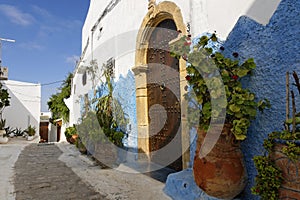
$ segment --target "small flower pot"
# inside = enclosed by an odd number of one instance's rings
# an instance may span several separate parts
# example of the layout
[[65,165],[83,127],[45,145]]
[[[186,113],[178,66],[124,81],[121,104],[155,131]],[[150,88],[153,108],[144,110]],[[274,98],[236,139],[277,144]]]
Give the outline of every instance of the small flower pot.
[[73,134],[71,138],[69,138],[68,142],[71,144],[76,144],[76,143],[78,139],[78,134]]
[[28,136],[27,139],[27,141],[32,141],[34,138],[34,136]]
[[9,140],[8,137],[6,137],[0,136],[0,144],[4,144],[8,143]]
[[9,141],[8,137],[3,137],[4,134],[5,136],[6,132],[5,130],[0,130],[0,144],[5,144]]

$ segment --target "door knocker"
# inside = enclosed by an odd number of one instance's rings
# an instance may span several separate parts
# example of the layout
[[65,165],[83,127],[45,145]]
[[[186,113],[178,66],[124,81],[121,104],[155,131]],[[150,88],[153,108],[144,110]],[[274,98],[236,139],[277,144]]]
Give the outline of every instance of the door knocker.
[[165,83],[162,83],[160,86],[161,91],[165,90]]

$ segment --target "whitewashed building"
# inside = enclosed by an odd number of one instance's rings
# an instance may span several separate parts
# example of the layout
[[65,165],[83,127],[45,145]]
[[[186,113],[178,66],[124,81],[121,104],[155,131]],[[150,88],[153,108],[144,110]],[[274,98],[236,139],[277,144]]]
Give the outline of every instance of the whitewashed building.
[[36,127],[36,134],[38,137],[39,133],[40,116],[41,110],[40,112],[41,106],[41,85],[38,83],[32,83],[24,82],[9,80],[1,81],[2,85],[3,83],[3,88],[7,89],[11,98],[10,99],[10,106],[6,107],[3,112],[3,118],[6,119],[6,126],[13,129],[17,128],[23,130],[27,129],[29,125]]
[[[67,100],[67,104],[70,109],[70,124],[77,124],[81,116],[83,102],[94,94],[94,91],[101,82],[101,69],[104,65],[112,68],[115,85],[114,95],[119,99],[123,106],[124,111],[128,114],[130,121],[128,128],[128,138],[127,145],[135,148],[139,148],[148,154],[153,150],[149,135],[155,130],[151,130],[152,123],[157,123],[162,120],[152,120],[150,114],[151,106],[160,103],[155,101],[151,102],[151,93],[149,87],[149,69],[148,64],[152,62],[149,56],[154,31],[149,27],[171,28],[175,33],[179,30],[184,34],[191,34],[193,38],[207,32],[216,32],[221,39],[225,39],[236,23],[240,16],[246,15],[264,25],[268,23],[280,0],[221,0],[176,0],[170,1],[156,0],[91,0],[89,10],[82,31],[82,54],[74,72],[71,97]],[[189,152],[183,153],[189,145],[189,133],[183,128],[186,124],[186,106],[183,102],[184,89],[186,85],[185,61],[181,59],[177,62],[176,88],[174,104],[165,109],[169,112],[168,108],[175,108],[179,121],[174,122],[181,125],[177,128],[181,135],[180,142],[181,147],[178,153],[183,154],[181,168],[188,168],[190,159]],[[91,77],[86,68],[97,65],[96,77]],[[169,85],[163,79],[158,84]],[[160,113],[152,116],[158,117],[164,115]],[[172,38],[164,38],[169,42]],[[175,117],[167,115],[166,117]]]

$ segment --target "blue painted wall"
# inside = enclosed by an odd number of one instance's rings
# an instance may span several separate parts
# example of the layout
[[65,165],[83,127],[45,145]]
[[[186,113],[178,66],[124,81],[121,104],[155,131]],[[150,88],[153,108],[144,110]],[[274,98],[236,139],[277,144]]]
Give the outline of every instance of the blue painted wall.
[[243,83],[252,91],[256,93],[258,99],[267,98],[271,101],[272,108],[267,110],[262,114],[259,114],[256,120],[252,124],[248,133],[248,138],[242,144],[244,154],[249,178],[249,183],[244,193],[243,199],[247,199],[251,200],[260,198],[252,195],[250,189],[254,183],[254,178],[257,173],[252,160],[253,156],[263,154],[264,151],[262,145],[264,139],[273,131],[282,130],[285,117],[285,75],[287,71],[291,72],[294,70],[300,73],[300,0],[282,0],[279,6],[271,19],[269,24],[263,26],[246,17],[241,17],[225,42],[225,53],[228,55],[235,51],[239,53],[241,60],[248,58],[254,58],[257,65],[254,75]]
[[129,120],[129,123],[126,131],[128,135],[128,138],[124,140],[124,145],[128,147],[137,148],[137,128],[136,107],[136,92],[134,74],[130,71],[129,70],[127,74],[125,77],[121,76],[119,78],[114,87],[113,96],[118,99],[118,100],[122,106],[124,112],[127,116]]
[[[113,92],[113,97],[117,99],[120,103],[125,114],[127,119],[129,120],[128,127],[127,125],[126,130],[122,130],[129,136],[123,139],[123,143],[126,147],[137,148],[137,129],[136,106],[136,100],[135,81],[133,73],[129,70],[126,76],[120,76],[117,81],[113,80],[112,83],[114,89]],[[108,92],[105,82],[96,88],[101,92],[96,94],[97,99],[107,94]],[[80,100],[81,113],[83,113],[85,109],[84,108],[85,104],[84,103],[84,96]],[[90,90],[88,93],[89,100],[92,100],[94,97],[94,91]],[[96,103],[91,105],[91,109],[95,110]]]
[[[259,24],[247,17],[241,17],[224,43],[225,50],[224,52],[229,58],[233,52],[238,52],[241,61],[250,58],[254,58],[257,66],[253,76],[244,81],[244,85],[257,94],[257,99],[269,98],[273,108],[265,110],[263,114],[258,114],[257,118],[253,121],[248,133],[247,139],[242,143],[242,147],[244,155],[249,179],[248,184],[241,197],[244,200],[251,200],[260,199],[258,196],[252,195],[250,189],[254,183],[254,179],[257,173],[252,159],[256,155],[260,155],[264,153],[262,145],[264,140],[268,134],[274,131],[282,130],[285,117],[285,76],[286,72],[295,70],[300,74],[300,0],[282,0],[276,11],[270,21],[266,26]],[[204,194],[194,183],[191,168],[169,176],[164,191],[175,199],[215,199]],[[194,154],[195,143],[191,144],[191,154]]]

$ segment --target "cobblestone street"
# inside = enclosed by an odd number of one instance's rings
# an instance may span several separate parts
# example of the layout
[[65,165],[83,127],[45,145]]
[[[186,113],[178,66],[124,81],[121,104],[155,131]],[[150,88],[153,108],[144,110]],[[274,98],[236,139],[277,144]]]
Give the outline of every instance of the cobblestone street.
[[14,138],[4,145],[0,145],[0,159],[1,169],[0,174],[2,178],[0,181],[0,200],[24,200],[40,200],[44,199],[53,200],[64,200],[71,199],[82,200],[95,199],[100,200],[104,199],[117,200],[138,200],[142,199],[149,200],[169,200],[170,198],[164,194],[163,189],[165,184],[138,172],[122,164],[117,169],[103,169],[94,161],[85,155],[81,154],[75,146],[67,143],[45,144],[37,144],[36,141],[29,142],[20,138]]
[[50,200],[63,199],[106,199],[95,191],[93,188],[85,183],[69,168],[63,162],[58,160],[59,157],[62,153],[60,149],[55,145],[45,145],[31,144],[24,149],[20,155],[15,165],[15,180],[14,178],[16,197],[17,200],[34,199],[46,199]]

